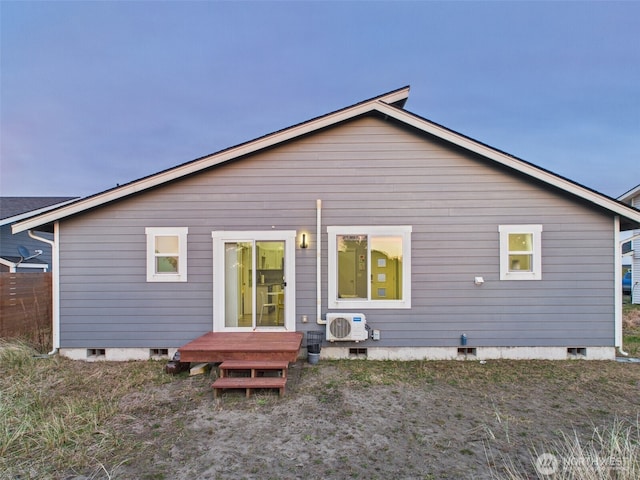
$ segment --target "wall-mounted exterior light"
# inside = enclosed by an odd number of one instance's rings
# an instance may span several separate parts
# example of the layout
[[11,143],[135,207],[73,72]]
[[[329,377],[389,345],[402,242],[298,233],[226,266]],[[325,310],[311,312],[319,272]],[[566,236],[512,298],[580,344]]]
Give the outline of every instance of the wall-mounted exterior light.
[[300,248],[304,249],[308,248],[308,243],[306,238],[306,234],[304,233],[303,233],[301,238]]

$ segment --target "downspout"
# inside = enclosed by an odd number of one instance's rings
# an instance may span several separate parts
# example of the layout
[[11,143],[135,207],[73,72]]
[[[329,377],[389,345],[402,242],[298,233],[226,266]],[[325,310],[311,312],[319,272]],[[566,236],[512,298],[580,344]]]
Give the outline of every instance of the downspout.
[[28,235],[35,240],[43,242],[51,246],[52,252],[52,266],[51,270],[52,274],[52,350],[48,355],[54,355],[59,349],[59,251],[58,247],[59,243],[59,226],[58,222],[54,222],[54,241],[35,235],[32,230],[28,230]]
[[316,235],[316,281],[317,291],[316,306],[317,308],[316,319],[317,324],[325,325],[327,320],[322,320],[321,315],[321,256],[322,252],[321,245],[321,218],[322,200],[317,198],[316,203],[317,216]]

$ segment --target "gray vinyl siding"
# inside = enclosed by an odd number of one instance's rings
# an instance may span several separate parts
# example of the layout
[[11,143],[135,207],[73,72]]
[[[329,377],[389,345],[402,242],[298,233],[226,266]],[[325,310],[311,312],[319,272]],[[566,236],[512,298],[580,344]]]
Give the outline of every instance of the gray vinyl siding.
[[[412,225],[412,308],[400,310],[362,310],[371,326],[382,331],[380,342],[367,341],[358,346],[457,346],[460,334],[467,333],[470,346],[611,346],[614,342],[614,218],[531,181],[498,168],[470,154],[377,117],[365,117],[343,124],[88,212],[60,223],[61,347],[178,347],[213,328],[212,230],[304,230],[311,233],[309,250],[296,249],[296,319],[308,314],[310,324],[297,324],[299,330],[315,330],[316,292],[315,237],[316,199],[322,199],[322,312],[327,313],[327,225]],[[542,281],[499,281],[499,228],[500,224],[542,224]],[[189,227],[187,283],[146,283],[146,227]],[[483,275],[486,284],[477,288],[472,279]]]

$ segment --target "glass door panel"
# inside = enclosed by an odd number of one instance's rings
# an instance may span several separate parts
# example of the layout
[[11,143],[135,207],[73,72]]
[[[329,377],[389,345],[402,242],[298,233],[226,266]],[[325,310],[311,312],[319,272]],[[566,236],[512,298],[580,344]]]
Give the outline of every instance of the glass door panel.
[[285,323],[285,280],[284,275],[285,241],[233,241],[224,243],[225,249],[224,285],[225,289],[225,327],[243,328],[270,327],[283,327]]
[[252,242],[225,242],[225,327],[253,327],[253,322],[253,251]]
[[295,259],[296,231],[213,231],[213,331],[220,332],[226,331],[285,330],[295,331]]
[[257,240],[255,244],[256,248],[256,275],[257,283],[255,291],[256,316],[255,321],[257,326],[264,327],[272,326],[281,327],[285,325],[285,241],[263,241]]

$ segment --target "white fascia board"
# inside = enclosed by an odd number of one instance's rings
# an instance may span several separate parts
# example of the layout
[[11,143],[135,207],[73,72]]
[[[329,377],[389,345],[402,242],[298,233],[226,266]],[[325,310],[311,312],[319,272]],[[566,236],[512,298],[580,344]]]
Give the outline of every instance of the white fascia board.
[[58,203],[20,214],[0,220],[0,226],[15,223],[27,218],[32,217],[57,208],[78,200],[77,197],[73,199]]
[[551,173],[470,139],[445,128],[418,117],[404,110],[378,103],[376,108],[379,112],[418,129],[487,158],[553,186],[584,199],[613,212],[640,223],[640,211],[626,206],[606,197]]
[[626,192],[618,198],[618,200],[624,202],[629,201],[635,197],[636,195],[640,195],[640,185],[639,185]]
[[373,99],[303,123],[255,140],[159,173],[103,193],[75,202],[71,205],[26,220],[11,226],[14,234],[40,226],[122,198],[183,177],[234,159],[304,135],[372,111],[379,105],[398,102],[408,97],[409,87]]
[[388,104],[394,104],[398,102],[403,101],[407,99],[409,95],[410,87],[405,87],[394,92],[375,98],[374,101],[382,102]]

